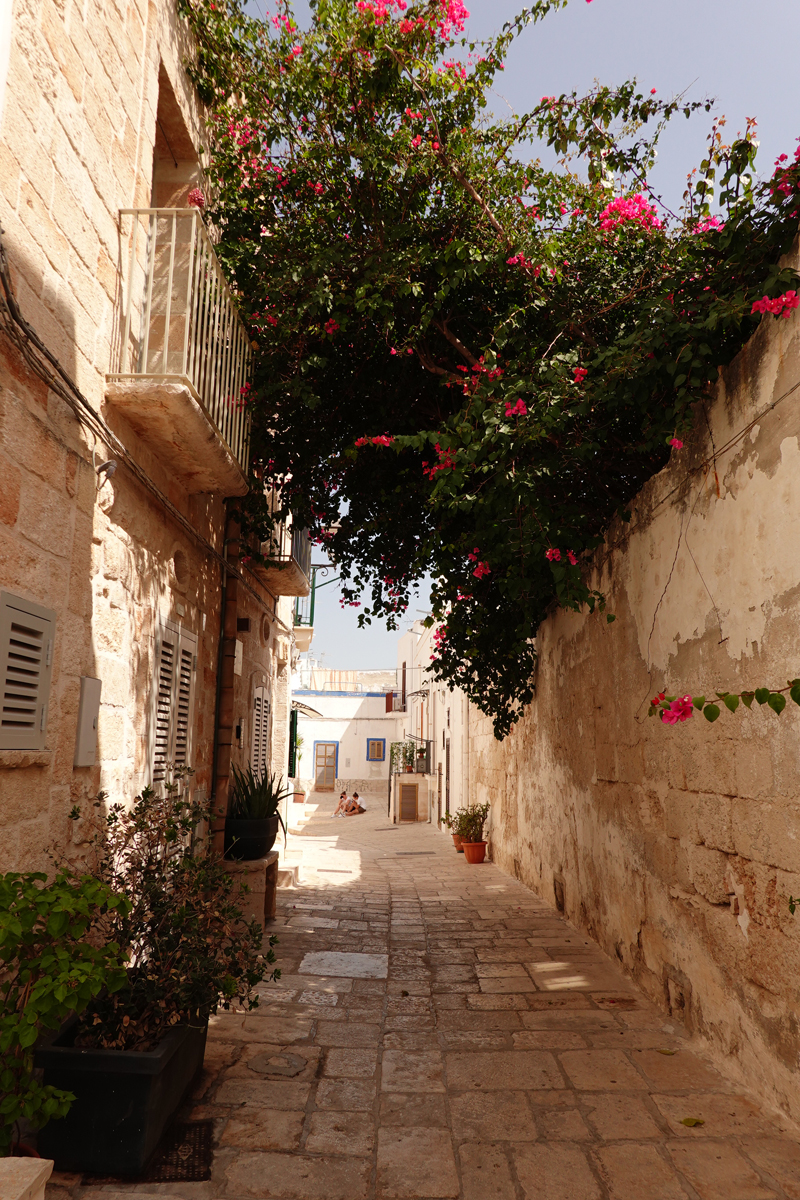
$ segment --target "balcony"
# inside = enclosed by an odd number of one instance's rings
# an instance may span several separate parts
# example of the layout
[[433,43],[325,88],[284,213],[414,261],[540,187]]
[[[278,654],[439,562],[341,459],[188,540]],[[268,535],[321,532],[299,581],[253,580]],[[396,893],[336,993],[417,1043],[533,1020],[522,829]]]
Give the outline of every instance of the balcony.
[[294,630],[295,642],[300,653],[306,653],[310,648],[314,631],[315,596],[316,590],[316,570],[311,567],[311,586],[310,593],[305,596],[298,596],[295,603],[294,612]]
[[191,209],[126,209],[120,211],[122,304],[117,317],[115,369],[107,376],[106,404],[121,414],[188,492],[214,492],[229,496],[242,495],[248,490],[249,419],[245,411],[242,391],[250,372],[250,342],[199,211]]
[[307,597],[311,591],[311,542],[308,530],[286,522],[280,522],[275,527],[271,539],[261,543],[260,551],[267,563],[254,565],[250,568],[274,596],[286,596]]

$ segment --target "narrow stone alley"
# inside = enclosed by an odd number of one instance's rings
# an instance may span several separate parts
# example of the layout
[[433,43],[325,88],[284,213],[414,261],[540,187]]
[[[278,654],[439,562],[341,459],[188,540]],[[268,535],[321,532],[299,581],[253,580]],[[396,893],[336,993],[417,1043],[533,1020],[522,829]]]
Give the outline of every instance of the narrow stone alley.
[[292,843],[303,848],[303,885],[279,893],[279,984],[264,987],[262,1005],[255,1014],[213,1017],[204,1074],[188,1117],[215,1121],[213,1177],[206,1183],[117,1185],[55,1175],[47,1200],[169,1196],[186,1200],[583,1200],[765,1200],[800,1197],[800,1147],[797,1130],[730,1084],[589,940],[523,886],[490,864],[470,867],[447,839],[424,825],[395,826],[373,807],[362,817],[338,821],[317,810]]

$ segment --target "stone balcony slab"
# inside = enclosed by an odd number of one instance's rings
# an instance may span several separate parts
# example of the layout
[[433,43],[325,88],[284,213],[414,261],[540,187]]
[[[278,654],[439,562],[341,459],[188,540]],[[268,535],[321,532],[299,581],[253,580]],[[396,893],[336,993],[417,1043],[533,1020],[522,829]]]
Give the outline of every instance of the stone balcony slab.
[[249,490],[247,480],[235,456],[200,403],[198,395],[187,377],[158,378],[139,375],[107,376],[106,403],[111,409],[121,414],[150,449],[173,474],[178,482],[190,493],[212,492],[226,496],[242,496]]

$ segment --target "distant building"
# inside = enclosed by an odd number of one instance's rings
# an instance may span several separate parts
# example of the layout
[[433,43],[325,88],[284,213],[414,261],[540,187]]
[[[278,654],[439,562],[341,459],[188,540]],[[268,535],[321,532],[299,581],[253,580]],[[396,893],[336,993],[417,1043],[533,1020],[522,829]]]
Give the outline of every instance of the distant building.
[[391,700],[396,683],[394,670],[338,670],[323,668],[314,663],[302,662],[293,682],[292,698],[297,732],[296,782],[298,788],[308,793],[337,794],[342,790],[383,801],[387,800],[391,746],[398,738],[398,715],[392,709]]
[[400,717],[398,737],[406,747],[404,761],[393,785],[393,815],[397,821],[428,820],[441,826],[446,814],[468,805],[469,781],[469,703],[464,693],[434,680],[429,673],[436,625],[429,628],[417,620],[408,632],[399,639],[397,670],[397,705]]

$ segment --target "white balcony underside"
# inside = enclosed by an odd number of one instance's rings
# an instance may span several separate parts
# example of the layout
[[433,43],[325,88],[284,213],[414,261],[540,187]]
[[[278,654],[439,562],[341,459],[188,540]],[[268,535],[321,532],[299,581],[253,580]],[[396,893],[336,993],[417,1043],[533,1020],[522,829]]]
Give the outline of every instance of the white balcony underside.
[[300,653],[304,653],[308,651],[311,645],[314,631],[312,626],[294,626],[294,633],[297,648]]
[[243,496],[248,490],[247,481],[233,453],[205,412],[191,383],[185,376],[147,376],[129,375],[107,375],[106,402],[115,411],[121,414],[153,452],[174,474],[177,481],[190,493],[216,493],[226,496]]

